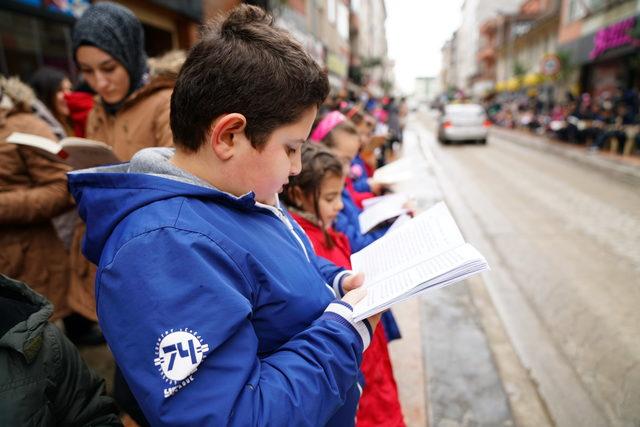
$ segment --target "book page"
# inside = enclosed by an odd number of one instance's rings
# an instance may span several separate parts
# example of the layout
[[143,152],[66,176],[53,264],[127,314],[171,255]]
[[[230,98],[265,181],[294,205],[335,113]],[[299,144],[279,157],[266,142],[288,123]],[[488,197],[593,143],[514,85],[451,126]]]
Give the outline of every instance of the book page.
[[387,233],[391,232],[395,230],[407,222],[411,220],[412,217],[408,214],[405,213],[397,218],[393,223],[387,232]]
[[111,147],[107,144],[103,142],[90,139],[86,138],[74,137],[68,137],[63,139],[60,143],[64,149],[68,149],[71,147],[76,147],[78,146],[85,147],[89,146],[98,148],[102,148],[107,150],[111,150]]
[[418,292],[433,287],[442,287],[459,281],[471,275],[487,269],[488,267],[486,261],[478,251],[468,244],[450,250],[444,253],[424,261],[399,273],[369,284],[366,297],[354,306],[354,320],[360,320],[385,309],[394,303],[408,298]]
[[56,155],[60,152],[62,148],[59,143],[50,139],[36,135],[17,132],[13,132],[6,140],[6,142],[16,144],[34,147],[47,152],[51,154]]
[[110,147],[106,148],[98,145],[88,144],[75,144],[71,145],[65,145],[64,150],[68,153],[67,162],[75,169],[82,169],[91,168],[97,166],[107,165],[116,163],[120,163],[120,161],[113,152]]
[[406,213],[406,209],[404,207],[408,200],[408,196],[401,194],[396,194],[389,196],[383,196],[383,199],[368,205],[365,209],[359,216],[360,233],[364,234],[383,222]]
[[391,193],[393,194],[388,194],[380,196],[373,197],[366,199],[362,200],[362,204],[364,211],[371,207],[381,202],[387,201],[395,199],[402,199],[403,201],[402,203],[406,202],[409,198],[408,194],[402,193]]
[[411,160],[407,158],[402,158],[386,165],[375,170],[373,177],[373,180],[379,183],[389,185],[408,180],[413,177],[412,166]]
[[454,220],[445,204],[441,202],[407,222],[392,233],[388,233],[362,250],[351,256],[352,270],[365,273],[365,285],[378,281],[382,278],[388,277],[416,264],[464,244],[464,240]]
[[81,169],[110,164],[119,163],[120,161],[113,152],[110,146],[101,142],[88,139],[78,138],[65,138],[62,142],[63,148],[68,155],[66,161],[75,169]]

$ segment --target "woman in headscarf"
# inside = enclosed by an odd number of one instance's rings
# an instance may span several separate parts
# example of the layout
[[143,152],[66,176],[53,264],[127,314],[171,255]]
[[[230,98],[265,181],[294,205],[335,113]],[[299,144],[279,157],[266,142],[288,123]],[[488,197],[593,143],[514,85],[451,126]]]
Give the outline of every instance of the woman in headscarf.
[[[169,121],[170,97],[182,61],[175,61],[175,53],[170,61],[171,72],[155,72],[149,69],[144,47],[144,35],[142,25],[132,12],[123,6],[108,2],[101,2],[90,7],[75,24],[72,38],[74,57],[84,80],[97,94],[87,122],[86,133],[87,138],[104,142],[112,147],[115,155],[122,161],[128,161],[140,149],[156,146],[169,146],[173,144]],[[87,261],[81,253],[81,244],[85,229],[82,223],[77,229],[73,240],[71,261],[72,273],[69,303],[74,310],[89,319],[96,320],[94,291],[95,267]],[[155,68],[166,68],[166,62],[156,62]]]
[[[150,70],[144,48],[144,33],[141,23],[128,8],[110,2],[100,2],[90,7],[75,24],[72,37],[74,58],[84,80],[96,93],[95,102],[87,120],[86,133],[87,138],[104,142],[111,146],[115,155],[122,161],[129,161],[137,151],[148,147],[171,146],[173,142],[169,122],[170,98],[181,63],[173,55],[164,62],[156,63],[155,68],[166,68],[161,71]],[[82,239],[85,231],[85,224],[80,224],[75,233],[71,253],[71,291],[69,295],[69,304],[75,311],[92,320],[97,320],[94,287],[96,268],[85,259],[81,252]],[[128,395],[128,389],[116,371],[116,399],[138,423],[144,425],[145,421],[139,409]]]

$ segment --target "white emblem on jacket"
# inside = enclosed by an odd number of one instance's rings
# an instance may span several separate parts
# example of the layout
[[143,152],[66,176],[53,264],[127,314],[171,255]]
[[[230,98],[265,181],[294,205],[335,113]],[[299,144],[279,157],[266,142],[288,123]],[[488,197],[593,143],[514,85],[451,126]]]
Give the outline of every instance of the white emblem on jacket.
[[155,348],[155,354],[154,365],[158,366],[158,370],[164,380],[172,386],[168,388],[164,389],[164,398],[169,397],[186,385],[193,381],[193,376],[209,349],[197,332],[187,328],[182,329],[166,331],[158,338]]

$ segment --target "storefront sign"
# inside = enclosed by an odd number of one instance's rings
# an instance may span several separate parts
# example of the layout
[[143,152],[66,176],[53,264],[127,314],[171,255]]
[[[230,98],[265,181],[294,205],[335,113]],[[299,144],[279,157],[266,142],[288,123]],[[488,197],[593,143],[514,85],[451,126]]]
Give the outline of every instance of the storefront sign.
[[638,23],[637,17],[632,17],[602,29],[597,32],[594,38],[594,49],[590,52],[589,57],[592,60],[596,58],[606,51],[618,47],[630,45],[640,46],[640,39],[634,38],[631,34],[632,30]]
[[553,54],[548,54],[543,57],[541,64],[541,73],[546,76],[554,76],[559,73],[561,68],[561,64],[560,60],[557,55]]

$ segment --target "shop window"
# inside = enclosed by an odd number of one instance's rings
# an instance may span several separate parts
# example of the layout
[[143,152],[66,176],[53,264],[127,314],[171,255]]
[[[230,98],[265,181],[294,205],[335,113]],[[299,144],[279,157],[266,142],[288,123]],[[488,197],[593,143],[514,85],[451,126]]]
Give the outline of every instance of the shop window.
[[75,78],[75,67],[73,63],[71,51],[71,40],[70,25],[27,15],[4,10],[0,10],[0,71],[5,75],[17,75],[25,81],[38,68],[45,65],[54,67],[66,72],[70,77]]

